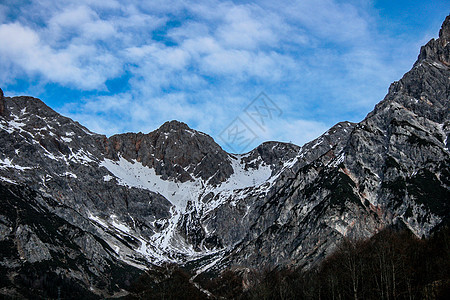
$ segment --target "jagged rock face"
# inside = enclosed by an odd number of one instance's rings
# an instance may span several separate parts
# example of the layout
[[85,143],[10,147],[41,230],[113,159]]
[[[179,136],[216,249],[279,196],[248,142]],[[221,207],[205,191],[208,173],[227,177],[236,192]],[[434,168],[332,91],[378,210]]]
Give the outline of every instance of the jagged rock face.
[[[338,123],[317,139],[300,147],[287,143],[267,142],[246,154],[234,155],[226,153],[207,135],[189,128],[186,124],[172,120],[151,133],[127,133],[108,137],[93,133],[79,124],[54,112],[38,99],[27,97],[3,98],[5,114],[0,114],[0,181],[4,187],[1,200],[7,208],[0,213],[0,240],[9,258],[0,262],[1,270],[11,274],[25,266],[64,261],[62,253],[68,251],[80,259],[77,271],[65,273],[70,280],[101,277],[101,271],[125,264],[137,269],[165,261],[185,263],[198,270],[219,270],[232,265],[255,266],[294,265],[308,267],[317,263],[344,237],[368,237],[388,226],[405,226],[418,236],[427,235],[438,225],[448,221],[450,192],[450,156],[448,148],[450,87],[449,50],[450,17],[446,17],[440,36],[423,47],[413,69],[400,80],[392,84],[387,95],[363,121],[357,124],[346,122]],[[32,220],[50,219],[70,240],[51,228],[41,232],[36,222],[28,220],[32,214],[38,217]],[[14,208],[14,202],[23,203],[20,221]],[[97,295],[112,295],[107,290],[98,288]],[[83,273],[86,268],[98,270],[94,275]]]
[[208,180],[212,184],[218,184],[224,181],[232,174],[233,170],[227,159],[228,154],[217,145],[211,137],[207,135],[191,129],[186,124],[176,121],[171,121],[164,124],[158,129],[148,134],[136,133],[131,133],[115,135],[110,138],[110,142],[112,146],[108,153],[112,158],[117,153],[125,158],[129,160],[135,160],[150,168],[154,168],[157,175],[161,175],[163,179],[175,179],[181,182],[185,182],[189,180],[193,180],[193,176]]
[[294,159],[299,152],[302,147],[292,144],[276,142],[266,142],[249,152],[250,153],[241,159],[245,164],[245,168],[255,168],[259,167],[259,164],[264,163],[272,166],[274,174],[279,171],[283,165],[283,161]]
[[[56,113],[39,100],[31,97],[6,98],[6,102],[10,115],[0,120],[0,125],[3,129],[0,134],[3,144],[2,152],[0,156],[1,162],[0,175],[17,183],[22,183],[37,190],[42,190],[69,206],[79,208],[85,211],[99,211],[109,215],[116,210],[125,210],[131,218],[137,211],[140,216],[143,212],[156,218],[167,217],[170,203],[162,197],[140,190],[126,188],[103,179],[110,173],[106,170],[99,168],[98,162],[103,159],[103,150],[106,137],[101,135],[94,134],[79,124]],[[134,198],[134,202],[128,202],[129,197]]]
[[0,90],[0,115],[4,115],[5,113],[5,105],[4,94],[1,88]]
[[[412,70],[390,87],[388,94],[363,121],[348,128],[351,134],[344,136],[339,146],[327,153],[319,152],[304,163],[299,162],[292,167],[293,175],[283,181],[288,182],[266,198],[257,221],[244,240],[223,263],[255,265],[266,264],[296,264],[306,266],[312,265],[326,255],[343,236],[368,237],[382,228],[392,225],[405,226],[419,236],[427,236],[437,224],[448,221],[450,210],[448,199],[450,199],[450,157],[448,149],[449,123],[450,71],[446,54],[449,50],[448,35],[449,17],[447,17],[438,40],[432,40],[423,48]],[[311,143],[304,147],[311,147]]]
[[[2,210],[0,220],[0,249],[1,255],[0,270],[6,280],[2,280],[2,295],[6,290],[8,295],[20,298],[57,298],[57,288],[62,288],[62,298],[93,298],[92,290],[104,296],[120,292],[120,288],[127,288],[142,272],[117,260],[115,250],[97,236],[70,223],[52,213],[53,207],[60,205],[56,202],[24,187],[0,182],[0,195],[2,202]],[[54,294],[42,294],[43,289]],[[93,226],[85,223],[86,229]],[[90,228],[94,233],[96,228]]]
[[[379,208],[400,215],[418,236],[429,233],[417,218],[426,217],[413,214],[421,207],[434,214],[437,218],[434,222],[449,215],[449,172],[448,168],[450,161],[448,146],[449,127],[450,71],[447,58],[441,56],[442,52],[449,54],[450,46],[447,41],[450,21],[448,16],[441,30],[439,39],[430,41],[422,50],[412,70],[404,75],[401,80],[392,84],[386,97],[365,120],[361,122],[350,141],[350,145],[354,145],[358,148],[349,148],[348,165],[351,173],[365,179],[366,183],[360,186],[361,192],[367,195],[369,202]],[[435,55],[423,55],[428,49],[433,49]],[[371,182],[381,182],[376,190]],[[364,155],[364,153],[372,153],[370,157]],[[428,223],[434,223],[429,218]]]
[[[17,218],[11,215],[13,211],[4,209],[0,214],[0,223],[13,228],[16,236],[16,244],[20,246],[22,259],[15,263],[27,266],[57,264],[58,268],[47,269],[50,277],[59,278],[61,273],[70,282],[85,278],[99,283],[99,287],[94,289],[97,295],[111,295],[109,288],[110,281],[100,283],[101,272],[104,268],[102,260],[107,260],[114,270],[124,269],[121,265],[139,266],[141,268],[151,263],[145,256],[135,251],[142,243],[136,238],[123,238],[124,233],[117,224],[128,223],[133,224],[135,236],[147,238],[158,230],[156,221],[168,219],[172,204],[160,195],[148,191],[117,184],[114,179],[106,180],[110,174],[108,170],[99,166],[99,161],[103,160],[103,148],[108,139],[101,135],[94,134],[79,124],[56,113],[39,100],[31,97],[6,97],[5,101],[9,114],[0,118],[0,138],[2,142],[0,157],[0,180],[21,189],[25,187],[41,196],[40,206],[45,205],[45,209],[35,209],[34,200],[26,195],[19,194],[19,199],[32,204],[22,207],[26,215],[19,218],[25,222],[12,226]],[[77,232],[85,232],[89,235],[72,236],[80,246],[78,252],[81,260],[86,260],[89,266],[73,271],[64,269],[64,257],[56,261],[52,251],[55,243],[63,247],[69,240],[59,238],[58,227],[36,234],[39,224],[28,225],[29,218],[42,220],[53,218],[66,222]],[[1,196],[2,208],[10,204],[13,208],[14,202],[8,203],[10,196],[6,193]],[[109,252],[101,251],[97,243],[114,250]],[[82,280],[79,284],[89,290],[89,282]],[[125,267],[135,270],[129,272],[141,272],[135,267]],[[97,218],[105,219],[105,223],[96,222]],[[8,262],[2,261],[3,266],[11,266]],[[88,276],[82,272],[95,272]],[[59,252],[67,251],[61,248]]]
[[433,39],[420,49],[420,54],[418,60],[416,64],[426,59],[433,61],[437,63],[441,63],[447,66],[450,66],[450,49],[448,45],[450,41],[450,19],[448,15],[445,20],[439,33],[439,39],[435,40]]

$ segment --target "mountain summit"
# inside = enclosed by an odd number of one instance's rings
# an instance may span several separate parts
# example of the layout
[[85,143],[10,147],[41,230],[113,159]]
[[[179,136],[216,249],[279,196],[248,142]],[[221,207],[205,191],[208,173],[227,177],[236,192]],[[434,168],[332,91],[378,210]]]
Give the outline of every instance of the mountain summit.
[[232,174],[232,169],[230,163],[227,159],[228,155],[211,137],[205,134],[194,130],[190,128],[184,123],[176,121],[165,122],[159,129],[147,134],[137,133],[120,134],[112,136],[109,140],[112,146],[106,153],[111,157],[121,156],[128,160],[136,160],[146,166],[155,169],[156,175],[162,175],[162,179],[175,179],[181,182],[192,180],[197,177],[215,184],[225,181]]
[[441,44],[444,48],[450,41],[450,16],[447,16],[443,23],[442,27],[439,32],[439,39],[441,43]]
[[[134,277],[149,267],[167,262],[182,264],[198,273],[218,273],[228,267],[277,266],[290,265],[307,268],[319,264],[343,239],[370,237],[386,227],[405,227],[418,237],[426,237],[449,221],[450,180],[448,138],[450,134],[449,101],[450,97],[449,32],[450,17],[446,17],[437,40],[432,40],[422,47],[417,61],[409,72],[390,86],[388,94],[361,123],[340,122],[314,141],[301,146],[268,141],[246,154],[236,155],[225,152],[211,137],[177,121],[167,122],[154,132],[120,134],[109,137],[93,133],[78,123],[55,112],[39,100],[31,97],[0,97],[0,192],[2,204],[0,215],[1,271],[3,288],[0,292],[11,297],[47,297],[39,280],[43,276],[81,297],[107,297],[124,295]],[[32,289],[30,282],[34,282],[42,288]]]
[[450,67],[450,51],[448,45],[450,41],[450,17],[447,16],[439,32],[439,37],[437,40],[433,39],[429,41],[426,45],[421,48],[419,56],[416,65],[422,61],[427,59],[434,62],[443,64]]

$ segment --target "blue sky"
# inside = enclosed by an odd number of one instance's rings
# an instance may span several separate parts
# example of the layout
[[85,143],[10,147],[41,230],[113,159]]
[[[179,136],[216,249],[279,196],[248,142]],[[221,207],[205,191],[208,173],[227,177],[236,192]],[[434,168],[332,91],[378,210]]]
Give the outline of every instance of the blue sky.
[[[416,59],[421,45],[438,36],[439,29],[450,7],[447,1],[346,1],[326,0],[304,1],[132,1],[101,0],[58,1],[42,0],[36,1],[0,0],[0,86],[7,96],[30,95],[40,98],[55,110],[78,121],[93,131],[108,135],[132,131],[150,132],[166,121],[175,119],[185,122],[193,128],[208,133],[225,149],[232,152],[244,152],[267,140],[289,141],[300,145],[318,136],[337,122],[346,120],[358,122],[384,97],[390,84],[409,70]],[[266,108],[258,118],[248,110],[253,107]],[[242,139],[233,139],[230,133],[248,131]]]

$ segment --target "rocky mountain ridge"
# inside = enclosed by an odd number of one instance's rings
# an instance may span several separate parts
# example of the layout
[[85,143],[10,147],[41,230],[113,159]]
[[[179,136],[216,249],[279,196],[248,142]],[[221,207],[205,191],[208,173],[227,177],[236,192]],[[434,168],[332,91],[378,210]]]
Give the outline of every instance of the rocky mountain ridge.
[[31,266],[44,265],[54,278],[65,278],[65,284],[77,286],[86,293],[101,296],[123,292],[127,285],[116,281],[118,271],[130,268],[138,272],[152,265],[168,261],[183,264],[197,272],[219,272],[229,266],[299,266],[307,268],[320,262],[344,237],[368,237],[389,226],[404,226],[420,237],[427,236],[439,225],[448,222],[450,191],[450,154],[448,149],[450,82],[450,15],[444,22],[438,38],[424,45],[412,69],[390,87],[387,95],[361,123],[340,122],[314,141],[301,146],[268,141],[246,154],[227,154],[211,137],[177,121],[167,122],[154,132],[120,134],[109,137],[93,133],[78,123],[58,114],[39,100],[31,97],[5,97],[0,92],[0,182],[3,210],[0,214],[1,269],[5,275],[0,290],[1,294],[16,295],[22,278],[33,278],[33,274],[24,275]]

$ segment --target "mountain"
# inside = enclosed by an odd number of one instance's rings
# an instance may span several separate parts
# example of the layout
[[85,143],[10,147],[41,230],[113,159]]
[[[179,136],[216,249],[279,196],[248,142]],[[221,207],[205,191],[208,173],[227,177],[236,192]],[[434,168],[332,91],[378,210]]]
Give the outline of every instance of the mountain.
[[166,262],[175,262],[193,270],[197,274],[204,272],[218,273],[228,267],[237,266],[242,268],[284,266],[310,267],[316,265],[345,238],[369,237],[390,226],[407,228],[418,237],[426,237],[449,220],[450,181],[448,140],[450,125],[449,111],[450,85],[450,15],[442,25],[438,40],[432,40],[422,47],[417,61],[409,72],[390,86],[388,94],[361,123],[340,122],[314,141],[300,147],[289,143],[267,142],[245,154],[231,154],[224,151],[211,137],[177,121],[166,122],[154,132],[120,134],[109,137],[93,133],[78,123],[55,112],[38,99],[30,97],[0,97],[0,189],[2,208],[0,212],[1,294],[18,297],[55,297],[70,290],[85,298],[125,295],[131,283],[147,268]]

